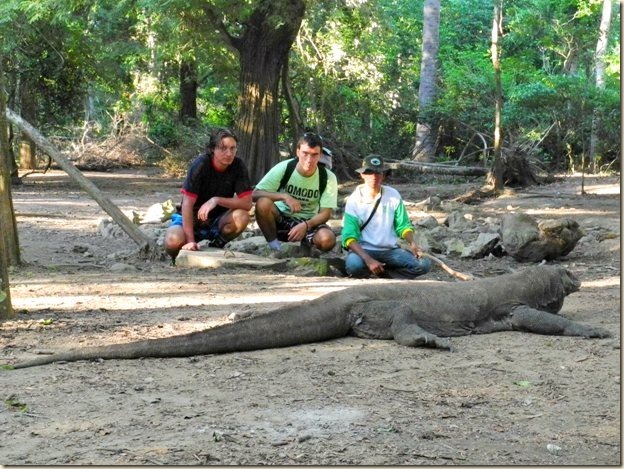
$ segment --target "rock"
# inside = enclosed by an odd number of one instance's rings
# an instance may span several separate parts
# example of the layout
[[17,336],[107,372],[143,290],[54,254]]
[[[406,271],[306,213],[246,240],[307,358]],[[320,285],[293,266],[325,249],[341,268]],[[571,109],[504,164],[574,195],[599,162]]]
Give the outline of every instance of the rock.
[[432,236],[430,232],[415,231],[414,235],[414,239],[423,251],[427,252],[442,253],[445,249],[443,244],[439,242]]
[[550,444],[550,443],[546,445],[547,450],[552,454],[557,455],[558,455],[561,453],[562,449],[560,446],[554,444]]
[[444,244],[446,247],[446,254],[451,256],[456,255],[461,255],[465,247],[463,241],[459,239],[451,239],[444,242]]
[[271,267],[280,264],[284,264],[288,261],[284,259],[273,259],[261,256],[245,253],[215,248],[204,247],[199,251],[180,251],[176,259],[176,266],[181,267],[215,268],[231,266],[261,267]]
[[112,272],[122,272],[137,271],[136,267],[133,266],[128,264],[122,263],[115,263],[108,269]]
[[511,213],[503,216],[501,224],[501,238],[503,247],[507,253],[520,262],[539,262],[543,260],[550,261],[566,255],[573,250],[577,243],[585,234],[576,221],[566,218],[562,219],[537,221],[528,215],[520,213]]
[[263,236],[250,236],[252,237],[243,238],[239,237],[232,241],[231,240],[227,247],[233,251],[248,253],[255,253],[267,245],[266,240]]
[[454,211],[449,214],[445,223],[451,230],[456,231],[464,231],[472,225],[469,214],[468,217],[460,211]]
[[289,259],[287,265],[289,271],[295,273],[300,276],[328,276],[329,266],[325,259],[316,259],[305,257],[301,258],[293,259]]
[[170,199],[164,202],[153,204],[147,208],[144,214],[133,212],[133,221],[138,224],[161,223],[171,218],[171,216],[175,211],[175,206],[172,200]]
[[484,257],[491,253],[500,240],[500,235],[497,233],[480,233],[477,239],[463,249],[460,257],[465,258],[479,259]]
[[434,216],[430,215],[426,215],[425,217],[417,219],[415,222],[415,225],[426,229],[430,229],[434,228],[438,226],[438,222],[436,218]]
[[98,227],[97,229],[101,236],[105,238],[119,238],[125,236],[123,229],[118,225],[113,222],[112,219],[106,218],[102,218],[98,223]]

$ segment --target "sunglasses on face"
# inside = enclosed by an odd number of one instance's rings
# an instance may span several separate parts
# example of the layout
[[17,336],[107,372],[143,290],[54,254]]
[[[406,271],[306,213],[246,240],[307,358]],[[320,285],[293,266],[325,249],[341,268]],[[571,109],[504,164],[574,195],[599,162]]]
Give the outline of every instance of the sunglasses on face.
[[313,132],[305,132],[303,135],[304,138],[316,138],[320,140],[322,143],[323,139],[322,136]]

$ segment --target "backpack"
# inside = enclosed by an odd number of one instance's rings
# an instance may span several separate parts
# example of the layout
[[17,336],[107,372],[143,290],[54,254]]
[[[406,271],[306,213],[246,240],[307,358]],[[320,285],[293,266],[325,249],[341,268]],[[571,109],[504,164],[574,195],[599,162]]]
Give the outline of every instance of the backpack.
[[[295,168],[298,161],[298,158],[295,157],[290,160],[286,166],[286,168],[279,185],[277,192],[281,191],[287,184]],[[327,170],[324,165],[320,164],[318,165],[319,171],[319,193],[321,197],[327,185]]]

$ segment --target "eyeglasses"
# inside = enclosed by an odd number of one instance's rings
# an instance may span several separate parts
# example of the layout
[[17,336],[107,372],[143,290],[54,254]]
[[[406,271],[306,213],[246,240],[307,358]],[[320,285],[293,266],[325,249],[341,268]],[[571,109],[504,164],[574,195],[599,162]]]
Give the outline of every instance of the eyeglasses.
[[323,140],[322,136],[313,132],[305,132],[302,137],[305,138],[316,138],[322,141],[324,141]]
[[374,170],[367,169],[362,172],[362,174],[367,175],[379,174],[383,174],[383,173],[376,171],[372,171]]
[[299,142],[300,144],[303,140],[312,146],[318,146],[322,148],[324,144],[323,138],[320,135],[313,132],[306,132],[300,137]]
[[218,150],[224,153],[230,152],[232,153],[236,153],[238,147],[234,146],[229,147],[225,146],[221,146],[223,145],[216,147]]

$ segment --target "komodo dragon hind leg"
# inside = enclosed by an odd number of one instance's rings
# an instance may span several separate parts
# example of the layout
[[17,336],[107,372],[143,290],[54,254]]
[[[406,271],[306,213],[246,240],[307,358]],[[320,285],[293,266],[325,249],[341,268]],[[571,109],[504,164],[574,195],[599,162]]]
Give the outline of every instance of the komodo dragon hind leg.
[[402,345],[412,347],[427,347],[443,349],[453,351],[453,347],[448,339],[440,337],[425,330],[417,324],[415,314],[413,310],[407,306],[400,303],[396,308],[391,328],[393,335],[395,341]]
[[398,301],[386,300],[377,300],[373,301],[367,301],[353,305],[351,309],[352,321],[352,333],[358,337],[378,339],[393,339],[399,344],[411,347],[431,347],[451,350],[450,342],[424,330],[417,324],[415,312],[408,306]]
[[527,306],[519,306],[512,311],[511,323],[514,330],[530,332],[540,334],[551,335],[578,336],[588,338],[604,338],[612,336],[608,331],[572,321],[568,319],[558,315],[534,309]]

